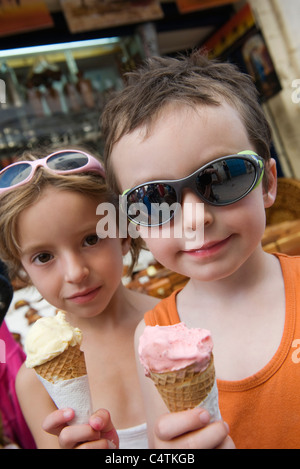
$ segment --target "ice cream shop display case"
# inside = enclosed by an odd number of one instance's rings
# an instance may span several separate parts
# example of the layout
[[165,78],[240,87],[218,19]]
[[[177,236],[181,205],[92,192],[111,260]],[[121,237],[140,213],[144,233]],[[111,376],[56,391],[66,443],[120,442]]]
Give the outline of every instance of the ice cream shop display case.
[[101,151],[101,130],[99,126],[99,118],[104,105],[113,91],[123,87],[123,73],[133,68],[143,59],[143,49],[138,36],[114,37],[20,48],[0,51],[0,169],[13,161],[23,150],[45,146],[50,149],[63,145],[89,145]]

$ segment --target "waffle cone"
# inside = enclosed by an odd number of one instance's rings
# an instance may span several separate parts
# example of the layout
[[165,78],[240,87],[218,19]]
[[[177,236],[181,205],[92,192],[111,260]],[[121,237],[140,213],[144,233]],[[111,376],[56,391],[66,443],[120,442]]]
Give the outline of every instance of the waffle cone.
[[162,373],[158,373],[150,372],[150,376],[153,381],[170,412],[177,412],[193,408],[199,405],[208,395],[212,389],[215,382],[215,373],[213,357],[212,356],[208,366],[203,372],[195,371],[194,364],[180,370],[173,371]]
[[84,353],[80,349],[79,345],[69,347],[63,352],[58,356],[47,362],[34,368],[37,374],[43,378],[47,381],[52,383],[56,383],[60,381],[64,381],[76,378],[83,376],[87,374]]

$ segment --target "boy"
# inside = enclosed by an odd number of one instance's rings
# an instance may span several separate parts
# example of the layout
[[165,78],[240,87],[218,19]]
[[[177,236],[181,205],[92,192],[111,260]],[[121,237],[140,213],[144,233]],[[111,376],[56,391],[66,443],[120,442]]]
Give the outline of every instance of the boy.
[[[229,425],[231,437],[238,448],[297,448],[300,443],[299,385],[300,375],[292,358],[293,345],[300,336],[299,297],[300,258],[266,254],[260,245],[265,226],[265,209],[273,204],[276,194],[276,165],[269,152],[271,137],[270,129],[257,100],[257,92],[249,77],[241,73],[232,65],[209,61],[197,52],[187,59],[151,58],[140,71],[130,73],[127,86],[107,107],[103,116],[102,127],[106,141],[105,156],[108,180],[113,189],[120,194],[127,213],[156,259],[169,268],[190,277],[188,284],[145,315],[145,319],[136,330],[137,341],[146,325],[167,325],[182,321],[189,327],[202,327],[212,332],[221,414]],[[196,429],[193,412],[164,415],[154,427],[155,419],[166,410],[151,381],[144,377],[140,368],[141,383],[147,405],[151,444],[162,447],[217,447],[230,447],[228,439],[213,441],[220,429],[220,422],[209,425],[202,430]],[[153,204],[150,212],[143,201],[145,197]],[[182,228],[182,237],[174,236],[179,224]],[[157,205],[169,206],[171,210],[156,210]],[[201,230],[205,233],[203,243],[197,235]],[[204,203],[203,211],[196,208]],[[179,203],[182,210],[174,210]]]

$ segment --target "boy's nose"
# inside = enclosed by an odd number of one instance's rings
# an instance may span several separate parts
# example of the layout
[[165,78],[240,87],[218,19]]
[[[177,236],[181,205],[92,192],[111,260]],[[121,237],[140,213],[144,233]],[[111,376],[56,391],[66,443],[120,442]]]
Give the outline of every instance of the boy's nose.
[[204,203],[197,194],[190,190],[186,190],[182,195],[182,208],[183,224],[186,229],[198,230],[201,227],[205,227],[211,224],[213,220],[212,212],[209,205]]

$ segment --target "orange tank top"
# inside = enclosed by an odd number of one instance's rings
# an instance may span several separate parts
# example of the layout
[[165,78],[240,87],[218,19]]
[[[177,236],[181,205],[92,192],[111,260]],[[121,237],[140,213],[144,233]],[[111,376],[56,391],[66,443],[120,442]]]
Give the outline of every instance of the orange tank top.
[[[262,369],[255,374],[245,379],[237,381],[230,381],[218,380],[219,398],[220,409],[223,419],[229,424],[231,436],[237,448],[242,449],[300,449],[300,443],[300,256],[290,257],[286,255],[276,254],[280,261],[285,285],[286,305],[286,314],[284,330],[280,346],[270,362]],[[169,325],[181,322],[176,307],[176,297],[177,291],[167,298],[163,300],[152,310],[145,314],[145,325]]]

